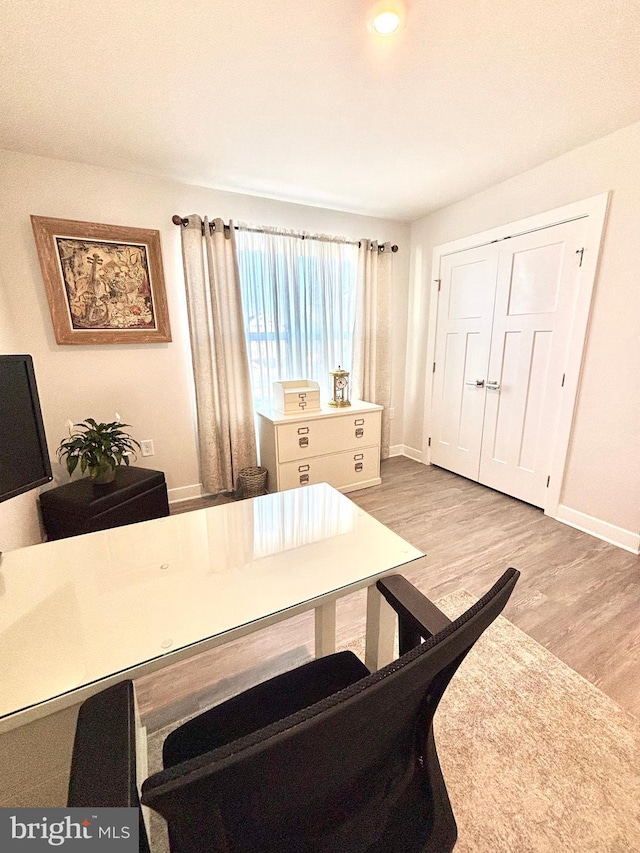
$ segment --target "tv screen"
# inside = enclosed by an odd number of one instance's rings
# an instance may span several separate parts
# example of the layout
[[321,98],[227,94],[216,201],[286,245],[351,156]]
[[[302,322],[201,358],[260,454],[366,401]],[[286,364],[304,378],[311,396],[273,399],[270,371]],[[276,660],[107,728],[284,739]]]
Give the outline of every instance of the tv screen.
[[30,355],[0,355],[0,501],[6,500],[52,480],[52,472],[47,447],[32,358]]

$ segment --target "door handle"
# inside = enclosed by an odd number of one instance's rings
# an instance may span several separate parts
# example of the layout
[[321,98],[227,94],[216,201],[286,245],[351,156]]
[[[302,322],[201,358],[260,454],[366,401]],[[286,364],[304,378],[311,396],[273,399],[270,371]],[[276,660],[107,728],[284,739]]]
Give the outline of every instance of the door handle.
[[465,381],[465,385],[467,385],[477,387],[484,387],[485,382],[483,381],[485,380],[473,380],[471,381]]
[[487,389],[494,390],[499,390],[501,386],[499,382],[495,381],[487,381],[486,386]]

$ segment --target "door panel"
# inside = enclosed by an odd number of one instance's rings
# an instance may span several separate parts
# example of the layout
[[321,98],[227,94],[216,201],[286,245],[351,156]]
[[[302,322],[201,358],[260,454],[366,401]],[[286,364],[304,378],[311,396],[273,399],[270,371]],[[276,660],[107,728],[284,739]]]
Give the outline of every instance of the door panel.
[[543,444],[543,433],[544,426],[542,419],[551,353],[553,332],[537,330],[533,336],[532,353],[524,415],[522,437],[519,448],[518,467],[533,473],[538,466],[538,453]]
[[487,446],[486,450],[494,461],[507,464],[510,456],[510,448],[513,425],[517,418],[517,402],[515,392],[518,382],[517,367],[522,347],[522,334],[515,332],[508,332],[505,336],[503,365],[501,377],[501,384],[505,389],[509,389],[511,393],[503,393],[496,397],[496,390],[490,390],[490,399],[485,403],[490,407],[493,402],[497,406],[496,421],[496,427],[493,435],[486,435],[486,443],[493,442],[492,448]]
[[437,328],[436,359],[433,394],[434,427],[431,446],[431,462],[473,479],[478,478],[485,398],[484,387],[475,385],[476,380],[484,381],[488,364],[498,263],[498,252],[494,244],[443,257],[441,262]]
[[468,452],[475,442],[479,410],[474,395],[465,394],[465,386],[460,377],[484,372],[481,362],[486,358],[486,353],[479,352],[481,348],[480,335],[476,332],[447,334],[443,363],[444,386],[447,390],[447,403],[443,413],[442,436],[448,438],[448,442],[462,451]]
[[550,245],[539,246],[512,252],[512,268],[507,311],[510,316],[514,315],[555,312],[557,307],[564,243],[556,242]]
[[512,238],[501,245],[495,302],[495,309],[488,372],[488,382],[479,473],[480,482],[535,505],[544,507],[553,443],[557,422],[566,352],[579,283],[579,271],[576,249],[582,245],[586,220],[582,219]]

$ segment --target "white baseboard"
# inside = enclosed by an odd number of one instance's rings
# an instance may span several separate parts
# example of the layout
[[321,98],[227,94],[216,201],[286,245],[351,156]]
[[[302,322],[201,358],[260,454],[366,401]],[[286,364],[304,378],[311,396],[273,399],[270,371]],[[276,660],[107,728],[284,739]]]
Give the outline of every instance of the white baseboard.
[[194,484],[188,486],[173,488],[168,490],[168,495],[169,505],[183,501],[196,499],[202,497],[203,493],[201,484]]
[[401,456],[405,456],[415,461],[422,462],[422,452],[414,448],[403,444],[389,446],[389,457]]
[[640,554],[640,534],[624,529],[568,507],[564,505],[560,505],[554,518],[559,521],[633,553]]

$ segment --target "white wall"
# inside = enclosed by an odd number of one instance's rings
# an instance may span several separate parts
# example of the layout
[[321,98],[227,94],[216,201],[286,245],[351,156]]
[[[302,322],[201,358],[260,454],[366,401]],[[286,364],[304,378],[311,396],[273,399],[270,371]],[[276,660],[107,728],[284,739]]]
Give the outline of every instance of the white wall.
[[[405,224],[185,185],[155,177],[0,151],[0,352],[27,352],[33,355],[50,453],[57,485],[69,479],[55,461],[55,450],[64,434],[66,419],[78,421],[90,416],[106,420],[119,411],[137,439],[154,439],[155,455],[135,463],[165,471],[172,496],[187,496],[199,482],[192,399],[192,383],[179,231],[171,222],[172,215],[193,213],[315,232],[331,233],[357,239],[364,236],[397,243],[401,250],[393,256],[394,302],[393,401],[399,416],[392,424],[392,444],[400,442],[409,259],[409,226]],[[56,345],[30,221],[31,214],[160,230],[173,342],[168,344],[136,345],[66,346]],[[0,551],[38,541],[35,492],[0,504]]]
[[423,433],[426,339],[432,252],[437,245],[611,190],[610,208],[596,284],[571,444],[561,503],[577,513],[636,534],[640,531],[640,273],[639,250],[640,238],[640,122],[576,150],[413,223],[404,421],[404,441],[419,454],[423,449]]

